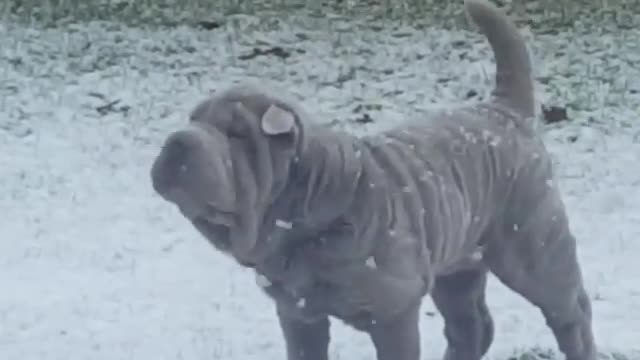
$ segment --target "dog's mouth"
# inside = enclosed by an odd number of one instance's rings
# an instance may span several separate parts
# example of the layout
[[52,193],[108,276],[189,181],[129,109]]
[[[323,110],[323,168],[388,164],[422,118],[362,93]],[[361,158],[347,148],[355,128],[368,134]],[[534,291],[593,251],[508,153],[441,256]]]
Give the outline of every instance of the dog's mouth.
[[217,209],[208,205],[200,212],[192,214],[189,218],[198,231],[218,249],[227,252],[231,250],[232,246],[230,236],[231,228],[236,225],[236,216],[234,212],[226,211]]
[[204,217],[198,217],[192,220],[192,222],[197,229],[208,239],[215,247],[222,251],[227,252],[231,251],[230,230],[229,226],[219,224],[211,222],[210,220]]

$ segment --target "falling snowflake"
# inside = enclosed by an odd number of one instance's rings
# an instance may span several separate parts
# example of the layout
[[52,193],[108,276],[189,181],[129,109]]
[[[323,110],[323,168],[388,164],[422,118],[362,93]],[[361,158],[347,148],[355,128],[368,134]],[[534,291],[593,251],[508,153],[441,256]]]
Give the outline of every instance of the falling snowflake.
[[366,266],[370,268],[375,269],[377,268],[377,265],[375,260],[373,256],[369,256],[371,257],[367,258],[366,263],[365,261]]
[[268,278],[262,274],[256,273],[256,281],[257,285],[263,288],[265,288],[271,286],[272,284]]
[[275,222],[275,225],[278,227],[289,230],[292,229],[292,223],[290,222],[279,219],[278,218]]
[[306,300],[305,298],[301,298],[297,301],[296,306],[299,308],[304,308],[306,304]]
[[477,250],[471,254],[470,259],[470,260],[475,261],[481,261],[483,257],[483,254],[481,249],[479,249]]

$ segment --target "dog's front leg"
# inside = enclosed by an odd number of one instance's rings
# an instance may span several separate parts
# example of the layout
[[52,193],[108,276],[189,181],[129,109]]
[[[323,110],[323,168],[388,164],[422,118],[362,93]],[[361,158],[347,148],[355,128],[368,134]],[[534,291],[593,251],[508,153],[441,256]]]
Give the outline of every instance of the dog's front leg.
[[303,320],[292,315],[287,307],[283,305],[277,305],[277,313],[280,326],[282,330],[286,346],[287,360],[328,360],[328,350],[330,338],[330,323],[328,317],[324,316],[313,320]]
[[403,313],[391,319],[384,322],[375,322],[368,331],[376,350],[378,360],[419,360],[420,354],[419,310],[420,308],[420,300],[414,304]]

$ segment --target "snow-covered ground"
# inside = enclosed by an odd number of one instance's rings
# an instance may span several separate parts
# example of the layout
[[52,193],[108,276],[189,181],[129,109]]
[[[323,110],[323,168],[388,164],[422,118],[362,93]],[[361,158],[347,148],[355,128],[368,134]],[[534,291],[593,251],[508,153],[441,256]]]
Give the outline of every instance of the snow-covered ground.
[[[202,359],[258,360],[284,359],[284,350],[271,303],[259,290],[252,275],[213,250],[179,214],[152,192],[147,172],[165,134],[186,120],[189,109],[210,91],[240,80],[268,81],[297,95],[320,120],[361,131],[377,131],[436,106],[461,103],[472,89],[483,97],[491,87],[493,68],[487,43],[478,34],[434,29],[389,28],[378,31],[332,19],[261,23],[244,16],[232,26],[205,32],[184,28],[150,31],[96,23],[59,30],[42,30],[0,23],[0,356],[1,360]],[[640,96],[640,31],[626,30],[614,34],[563,33],[537,36],[531,40],[539,82],[539,99],[549,104],[568,105],[571,120],[545,129],[545,138],[557,160],[561,183],[576,235],[587,285],[593,299],[595,332],[601,350],[620,359],[640,359]],[[488,359],[506,360],[525,349],[556,349],[539,311],[492,279],[488,298],[498,329]],[[371,359],[374,352],[366,337],[334,321],[332,359]],[[424,359],[439,359],[445,347],[441,319],[427,298],[422,322]],[[238,60],[255,46],[264,47],[278,45],[292,52],[287,60],[265,55],[251,60]],[[360,103],[374,121],[366,126],[350,121],[363,115],[354,112]]]

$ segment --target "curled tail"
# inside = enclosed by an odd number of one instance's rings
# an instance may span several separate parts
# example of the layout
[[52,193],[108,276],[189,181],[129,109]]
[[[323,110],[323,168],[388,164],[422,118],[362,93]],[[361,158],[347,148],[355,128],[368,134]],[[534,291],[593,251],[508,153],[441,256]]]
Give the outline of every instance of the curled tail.
[[514,22],[502,11],[486,0],[465,0],[466,11],[473,22],[479,27],[481,32],[486,36],[494,54],[496,65],[496,82],[493,94],[496,100],[506,102],[525,117],[533,117],[535,112],[535,104],[531,63],[524,39],[518,30]]

